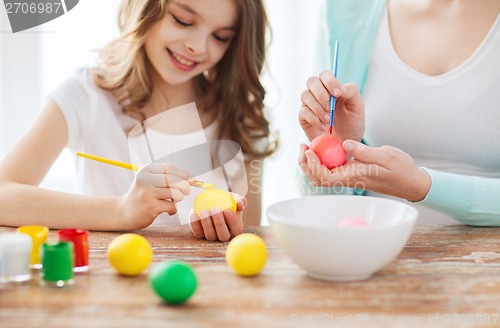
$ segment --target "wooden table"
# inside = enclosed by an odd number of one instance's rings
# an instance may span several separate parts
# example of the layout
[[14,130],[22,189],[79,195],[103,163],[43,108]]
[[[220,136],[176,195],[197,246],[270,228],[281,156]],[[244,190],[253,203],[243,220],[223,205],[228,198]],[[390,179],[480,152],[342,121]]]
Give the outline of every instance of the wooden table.
[[[186,227],[150,228],[137,232],[149,240],[154,250],[154,265],[162,260],[181,259],[192,265],[199,279],[198,291],[186,304],[179,306],[165,305],[149,287],[147,273],[134,277],[119,276],[109,265],[106,256],[107,245],[120,233],[90,232],[90,272],[76,276],[75,285],[68,288],[56,289],[38,286],[38,277],[23,286],[0,286],[0,327],[263,327],[360,326],[371,323],[376,326],[413,327],[444,326],[448,327],[471,326],[482,327],[500,325],[500,228],[476,228],[464,226],[417,226],[406,247],[395,260],[368,280],[345,283],[326,282],[310,278],[279,249],[268,227],[246,228],[247,232],[256,233],[264,238],[268,246],[269,258],[264,270],[257,277],[247,278],[236,276],[226,264],[224,258],[227,243],[196,240]],[[15,230],[11,228],[0,228],[0,233]]]

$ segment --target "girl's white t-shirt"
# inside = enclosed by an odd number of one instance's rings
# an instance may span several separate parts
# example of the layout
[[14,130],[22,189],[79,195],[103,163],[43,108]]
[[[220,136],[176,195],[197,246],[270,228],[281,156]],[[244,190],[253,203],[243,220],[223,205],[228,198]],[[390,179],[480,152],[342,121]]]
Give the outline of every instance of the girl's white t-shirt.
[[[403,150],[412,156],[418,166],[451,173],[489,178],[500,178],[500,103],[498,99],[500,88],[500,14],[479,47],[464,63],[447,73],[436,76],[429,76],[412,69],[399,58],[393,47],[390,35],[386,10],[375,40],[370,62],[368,75],[363,95],[366,105],[366,129],[364,140],[371,146],[391,145]],[[418,205],[422,223],[458,223],[446,215]]]
[[[138,121],[124,114],[120,106],[111,94],[97,87],[93,81],[92,70],[88,67],[79,69],[48,96],[58,105],[64,116],[68,127],[68,142],[67,147],[75,156],[75,162],[77,173],[77,192],[81,194],[108,196],[119,196],[125,194],[129,189],[134,179],[135,173],[129,170],[113,166],[76,156],[76,152],[82,152],[123,162],[131,163],[128,132],[138,125]],[[167,154],[212,140],[215,135],[216,123],[192,133],[177,135],[168,135],[162,134],[162,153]],[[180,223],[178,217],[170,217],[165,212],[155,220],[155,225],[176,225]],[[191,187],[192,193],[180,206],[185,208],[184,213],[192,206],[192,199],[200,190]],[[143,158],[142,163],[132,163],[139,165],[147,164],[148,160]],[[187,219],[184,215],[180,222],[185,224]],[[221,183],[217,181],[209,181],[217,185]],[[132,156],[135,161],[138,156]]]

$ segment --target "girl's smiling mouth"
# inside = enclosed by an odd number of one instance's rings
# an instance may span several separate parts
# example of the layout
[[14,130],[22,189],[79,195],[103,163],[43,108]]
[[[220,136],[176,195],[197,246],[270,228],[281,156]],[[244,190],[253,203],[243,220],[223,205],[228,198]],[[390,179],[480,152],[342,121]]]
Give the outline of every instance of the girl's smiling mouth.
[[166,49],[173,63],[179,68],[183,70],[190,70],[194,68],[198,63],[198,62],[190,60],[186,58],[181,56],[167,48]]

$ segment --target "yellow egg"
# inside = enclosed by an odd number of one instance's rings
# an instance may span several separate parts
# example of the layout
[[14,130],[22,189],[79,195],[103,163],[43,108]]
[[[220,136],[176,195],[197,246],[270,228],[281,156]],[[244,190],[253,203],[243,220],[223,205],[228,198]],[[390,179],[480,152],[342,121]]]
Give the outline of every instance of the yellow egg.
[[233,238],[229,244],[228,244],[225,257],[228,264],[237,274],[244,276],[252,276],[258,274],[264,266],[267,260],[267,251],[265,243],[263,239],[255,234],[247,233],[243,233]]
[[131,233],[123,234],[117,237],[108,245],[107,254],[109,262],[113,268],[121,274],[131,276],[138,275],[144,271],[148,267],[152,260],[153,254],[152,248],[147,239],[139,235]]
[[215,207],[221,208],[223,211],[229,209],[234,212],[236,212],[237,206],[236,202],[232,195],[224,190],[214,189],[203,190],[195,199],[194,202],[194,206],[193,211],[199,216],[201,211],[206,210],[211,211]]

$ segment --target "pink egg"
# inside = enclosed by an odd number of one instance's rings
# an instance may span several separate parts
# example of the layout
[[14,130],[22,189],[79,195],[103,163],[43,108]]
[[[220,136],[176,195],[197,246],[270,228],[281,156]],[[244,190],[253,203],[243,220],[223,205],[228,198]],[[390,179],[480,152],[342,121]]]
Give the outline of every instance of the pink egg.
[[331,170],[331,169],[345,164],[347,156],[342,146],[342,141],[333,136],[334,135],[321,135],[312,140],[309,148],[314,151],[320,160],[321,164]]
[[337,223],[337,227],[369,227],[370,225],[366,220],[356,217],[349,217],[341,220]]

